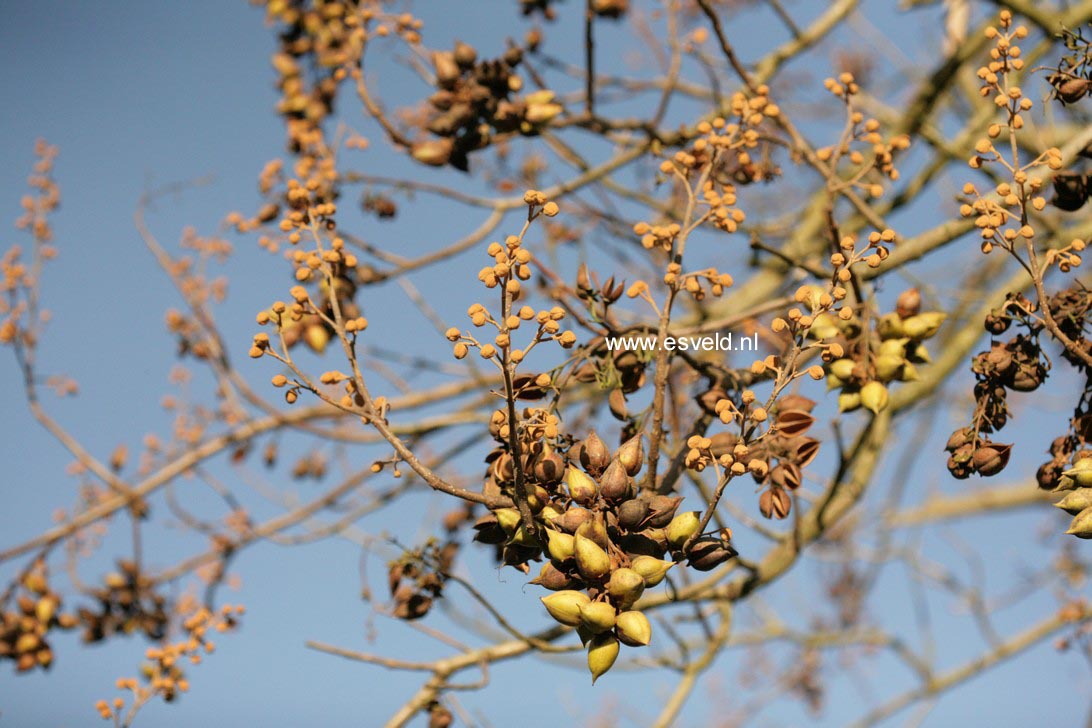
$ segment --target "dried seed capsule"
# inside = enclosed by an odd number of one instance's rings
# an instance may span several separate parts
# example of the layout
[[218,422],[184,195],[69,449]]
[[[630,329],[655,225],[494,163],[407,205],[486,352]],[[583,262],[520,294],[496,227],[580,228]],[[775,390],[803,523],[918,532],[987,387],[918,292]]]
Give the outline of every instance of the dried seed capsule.
[[567,574],[558,569],[552,562],[548,562],[543,565],[538,576],[529,583],[541,586],[552,591],[558,591],[572,588],[578,584]]
[[636,476],[641,469],[644,456],[642,437],[639,435],[625,442],[616,452],[615,458],[622,463],[628,475],[632,476]]
[[632,499],[622,503],[617,509],[617,517],[619,527],[627,531],[631,531],[638,530],[649,513],[649,505],[647,501],[643,499]]
[[580,454],[580,462],[588,472],[597,477],[606,469],[610,462],[610,454],[606,445],[593,430],[584,441]]
[[678,496],[670,496],[658,495],[650,498],[648,502],[649,508],[649,517],[647,526],[651,528],[663,528],[667,526],[675,516],[677,510],[683,499]]
[[633,497],[633,483],[620,460],[614,459],[599,479],[600,492],[607,500],[615,503],[628,500]]

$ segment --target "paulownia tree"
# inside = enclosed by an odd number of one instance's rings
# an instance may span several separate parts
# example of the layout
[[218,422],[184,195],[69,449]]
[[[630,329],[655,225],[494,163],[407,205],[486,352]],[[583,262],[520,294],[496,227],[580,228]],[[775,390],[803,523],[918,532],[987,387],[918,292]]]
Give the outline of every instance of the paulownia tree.
[[[374,0],[258,0],[277,46],[272,59],[288,150],[259,172],[260,208],[230,215],[218,234],[185,233],[177,250],[160,242],[143,214],[162,189],[139,201],[137,229],[184,304],[165,313],[182,365],[173,378],[211,383],[206,394],[169,399],[169,434],[118,433],[118,440],[143,438],[140,452],[94,453],[51,414],[46,388],[73,395],[74,383],[49,374],[70,364],[37,358],[49,322],[38,284],[67,243],[50,234],[61,196],[53,172],[57,149],[41,141],[18,226],[27,238],[3,256],[0,340],[18,363],[29,409],[72,458],[80,495],[44,533],[1,549],[0,658],[18,673],[50,669],[57,630],[77,630],[88,643],[141,632],[150,646],[96,707],[104,719],[130,726],[145,703],[182,694],[213,636],[246,621],[218,587],[247,568],[243,553],[264,542],[294,544],[335,537],[362,548],[388,578],[364,586],[370,609],[437,637],[431,660],[315,642],[309,647],[423,679],[387,724],[476,722],[459,696],[488,690],[492,665],[519,658],[585,665],[594,683],[629,680],[619,666],[659,671],[671,687],[651,725],[675,723],[701,675],[722,655],[788,655],[720,704],[726,722],[750,722],[777,699],[800,699],[817,711],[839,664],[890,656],[913,675],[903,688],[878,695],[860,718],[867,725],[935,699],[1046,639],[1092,658],[1081,539],[1092,537],[1092,297],[1078,275],[1092,223],[1082,211],[1091,190],[1083,160],[1092,156],[1090,2],[910,0],[898,12],[936,18],[931,66],[914,67],[898,52],[863,51],[871,27],[858,0],[794,4],[777,0],[514,0],[525,20],[506,37],[435,47],[429,27],[460,22],[458,3],[397,4]],[[1026,532],[998,539],[1036,539],[1050,555],[998,596],[916,546],[950,522],[1008,510],[1025,513]],[[897,568],[923,593],[949,594],[983,645],[964,664],[940,665],[920,639],[870,609],[880,582]],[[268,305],[258,312],[231,308],[218,268],[230,255],[283,258],[284,279],[267,281]],[[192,554],[171,564],[142,549],[142,536],[169,523],[186,526]],[[82,564],[107,532],[132,533],[112,572],[89,574]],[[448,238],[410,244],[397,230],[401,220],[444,214]],[[374,332],[409,298],[427,324],[395,341]],[[250,350],[220,333],[224,320],[256,317]],[[762,597],[774,583],[799,581],[805,610]],[[415,274],[440,267],[450,272],[450,291],[418,289]],[[195,481],[218,496],[220,507],[197,510],[187,502]],[[258,520],[246,504],[256,493],[281,505],[277,516]],[[994,612],[1016,608],[1026,626],[1007,632],[994,625]],[[737,45],[758,26],[767,46],[750,56]],[[1018,608],[1033,592],[1052,594],[1050,611]],[[1065,412],[1038,410],[1032,391],[1064,400]],[[377,146],[401,155],[401,167],[372,163]],[[319,484],[294,498],[292,480]],[[963,545],[987,557],[993,543]],[[588,679],[557,667],[560,680]]]

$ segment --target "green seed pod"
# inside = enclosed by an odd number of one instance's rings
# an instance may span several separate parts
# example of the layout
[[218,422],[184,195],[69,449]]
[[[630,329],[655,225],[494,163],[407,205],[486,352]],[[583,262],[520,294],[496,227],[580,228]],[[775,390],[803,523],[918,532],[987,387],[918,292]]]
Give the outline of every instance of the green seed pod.
[[590,539],[578,534],[574,537],[574,553],[578,571],[587,581],[596,582],[602,581],[610,572],[610,558],[606,551],[601,548]]
[[900,358],[905,357],[906,346],[910,339],[903,337],[899,338],[886,340],[881,343],[877,352],[877,356],[896,356]]
[[1088,487],[1092,486],[1092,458],[1084,457],[1078,460],[1071,469],[1063,472],[1063,475],[1071,477],[1078,487]]
[[848,380],[851,376],[856,364],[854,360],[847,358],[843,358],[832,361],[828,368],[828,372],[843,381]]
[[1087,508],[1092,507],[1092,488],[1081,488],[1068,493],[1062,500],[1054,504],[1057,507],[1072,515],[1076,515]]
[[808,335],[813,338],[818,340],[836,337],[841,333],[840,320],[826,312],[815,317],[814,321],[808,331]]
[[593,637],[589,643],[588,650],[588,666],[592,676],[592,684],[611,668],[617,657],[620,649],[618,640],[613,634],[605,633]]
[[681,513],[675,516],[665,529],[667,541],[674,548],[680,548],[689,538],[697,533],[700,527],[700,512],[693,511]]
[[877,381],[870,381],[862,387],[860,394],[860,399],[862,406],[876,414],[888,406],[889,396],[887,388],[881,383]]
[[843,391],[838,398],[838,406],[840,412],[849,412],[858,409],[861,405],[861,397],[860,392],[847,392]]
[[626,609],[636,602],[640,597],[645,588],[645,581],[643,576],[632,568],[623,567],[612,572],[607,588],[608,594],[617,601],[621,609]]
[[574,551],[574,536],[557,531],[546,529],[548,541],[547,549],[551,557],[559,562],[563,562],[573,557]]
[[651,641],[652,631],[650,623],[646,616],[640,611],[626,611],[618,615],[616,619],[616,633],[620,641],[629,646],[636,647],[648,645]]
[[521,517],[519,511],[514,508],[500,508],[493,512],[505,533],[512,535],[520,527]]
[[569,626],[576,626],[581,623],[581,608],[590,602],[590,598],[585,593],[573,590],[562,590],[541,598],[544,605],[551,616],[560,623]]
[[565,479],[570,495],[575,502],[582,504],[587,504],[591,502],[596,498],[598,491],[598,487],[595,481],[585,473],[570,466],[566,472]]
[[617,612],[613,606],[606,602],[590,602],[581,607],[580,614],[580,624],[584,629],[593,634],[597,634],[614,629]]
[[926,312],[907,318],[902,322],[905,333],[911,339],[919,341],[930,338],[936,334],[947,315],[942,312]]
[[668,572],[675,564],[671,562],[658,559],[651,556],[642,555],[635,558],[631,563],[631,569],[641,575],[644,580],[646,587],[653,587],[662,582]]
[[605,550],[609,548],[610,541],[603,514],[597,513],[583,523],[578,527],[575,533],[589,539],[601,548]]
[[883,315],[877,323],[877,331],[883,340],[900,338],[906,336],[903,320],[894,312]]
[[912,362],[919,363],[930,363],[932,360],[927,348],[923,343],[919,343],[913,347],[909,358]]
[[555,519],[562,517],[563,514],[551,505],[547,505],[538,513],[544,522],[553,524]]
[[1069,528],[1065,533],[1084,539],[1092,539],[1092,506],[1083,510],[1076,515],[1072,521]]
[[881,381],[887,382],[899,377],[902,371],[905,361],[901,356],[895,356],[881,355],[875,361],[875,369],[877,378]]

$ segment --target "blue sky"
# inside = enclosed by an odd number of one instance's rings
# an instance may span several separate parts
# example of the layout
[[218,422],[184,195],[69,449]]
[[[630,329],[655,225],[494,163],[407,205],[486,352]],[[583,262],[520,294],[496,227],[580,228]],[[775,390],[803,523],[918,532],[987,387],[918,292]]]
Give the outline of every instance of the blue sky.
[[[77,2],[0,2],[0,139],[0,221],[14,220],[37,136],[62,148],[56,171],[64,203],[54,222],[61,258],[47,269],[42,296],[56,316],[40,349],[44,370],[74,376],[82,387],[78,399],[46,399],[49,409],[95,453],[105,456],[121,441],[136,449],[144,432],[166,430],[168,419],[157,405],[176,357],[162,323],[164,311],[178,299],[136,235],[131,218],[138,196],[151,186],[214,175],[211,183],[159,201],[149,221],[164,243],[174,246],[186,224],[215,233],[227,211],[255,208],[257,173],[266,161],[283,153],[283,130],[272,110],[276,97],[268,59],[275,41],[260,12],[240,0],[175,3]],[[249,606],[242,630],[220,638],[218,651],[189,675],[193,690],[174,705],[152,704],[136,725],[377,725],[419,685],[419,676],[390,673],[307,650],[307,638],[416,660],[446,654],[441,646],[395,622],[374,615],[360,597],[362,568],[372,588],[382,589],[383,562],[344,540],[291,548],[265,545],[242,554],[232,569],[242,576],[242,589],[222,596]],[[671,687],[659,674],[625,671],[626,650],[618,666],[592,690],[580,663],[525,660],[492,669],[489,690],[459,697],[470,713],[490,724],[545,725],[548,716],[577,725],[612,715],[619,725],[642,725]],[[1089,699],[1087,664],[1042,646],[939,702],[926,724],[1061,725],[1082,721]],[[134,674],[146,644],[132,637],[85,649],[71,636],[59,639],[53,672],[19,677],[0,670],[0,726],[72,726],[95,724],[93,701],[114,696],[114,678]],[[0,356],[0,456],[6,466],[0,485],[0,544],[14,544],[47,528],[53,508],[73,503],[76,483],[63,473],[70,458],[26,414],[14,362]],[[993,516],[950,530],[930,529],[920,539],[921,552],[966,576],[955,542],[983,544],[987,585],[999,590],[1052,552],[1035,541],[1036,527],[1061,528],[1047,516]],[[254,314],[290,285],[282,265],[244,237],[228,267],[233,291],[220,319],[241,369],[259,383],[274,372],[245,358]],[[832,684],[824,713],[811,717],[791,702],[763,713],[759,725],[842,724],[860,715],[875,697],[890,696],[909,684],[906,671],[885,658],[861,663]],[[418,2],[428,45],[443,46],[457,35],[486,49],[526,28],[511,0],[455,3]],[[408,256],[436,249],[454,230],[469,230],[480,217],[433,199],[406,203],[398,223],[360,221],[368,235]],[[381,340],[424,356],[447,356],[445,346],[393,285],[370,290],[362,303]],[[536,590],[511,570],[498,572],[479,554],[464,567],[519,626],[529,630],[545,625]],[[734,680],[756,670],[751,653],[738,649],[720,658],[696,692],[681,724],[713,724],[733,703]],[[952,599],[935,598],[933,619],[940,665],[950,668],[985,647]],[[389,514],[360,524],[374,533],[389,532],[408,542],[429,532],[445,503],[418,493]],[[411,279],[423,291],[443,290],[441,315],[459,316],[477,292],[452,273],[479,267],[475,252]],[[906,473],[887,471],[880,484],[911,478],[910,501],[932,490],[959,491],[947,476],[935,447],[953,424],[944,420],[930,439],[933,449]],[[892,569],[869,608],[914,640],[914,615],[906,576]],[[1036,428],[1039,416],[1055,422],[1067,403],[1056,392],[1020,409],[1020,429],[1036,442],[1019,456],[1022,473],[1031,472],[1047,442]],[[814,601],[819,568],[812,561],[807,572],[762,594],[785,615]],[[344,117],[370,135],[374,145],[360,164],[378,175],[410,171],[367,126],[354,99],[345,99]],[[865,3],[865,17],[885,34],[903,28],[919,31],[938,21],[934,10],[897,16],[888,2]],[[737,33],[745,59],[785,35],[763,14]],[[1045,592],[997,619],[1002,628],[1014,631],[1050,613],[1057,600]],[[201,546],[171,530],[153,537],[161,567]],[[904,220],[908,233],[930,224],[948,201],[932,196]],[[85,579],[102,575],[112,553],[124,553],[124,538],[110,536],[102,553],[83,566]],[[630,59],[641,50],[621,45],[621,30],[603,26],[602,53]],[[414,102],[420,89],[400,93],[403,70],[381,81],[391,104]],[[904,31],[900,50],[924,65],[929,53]],[[579,39],[575,33],[550,38],[548,51],[569,55]],[[786,4],[792,13],[808,18],[818,5],[798,0]],[[19,239],[13,226],[0,227],[0,248]],[[306,498],[316,486],[275,483]],[[686,105],[672,110],[681,121],[689,119]],[[450,626],[446,615],[435,614],[436,626]],[[444,172],[441,179],[462,184],[457,174]]]

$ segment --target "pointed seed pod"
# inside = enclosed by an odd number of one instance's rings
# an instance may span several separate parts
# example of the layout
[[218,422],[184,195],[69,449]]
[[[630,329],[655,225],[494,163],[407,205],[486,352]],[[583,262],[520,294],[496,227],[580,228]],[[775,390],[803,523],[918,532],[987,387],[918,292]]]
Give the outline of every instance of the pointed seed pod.
[[633,531],[638,530],[649,513],[649,505],[647,501],[643,499],[638,498],[628,500],[620,504],[617,509],[618,526],[627,531]]
[[570,508],[563,514],[552,522],[567,533],[574,534],[581,525],[592,518],[592,513],[586,509],[580,508]]
[[612,634],[607,633],[593,637],[589,643],[587,660],[593,683],[610,669],[616,660],[620,649],[618,639]]
[[739,554],[735,549],[718,539],[708,539],[696,542],[689,552],[687,562],[690,567],[702,572],[709,571]]
[[850,358],[843,358],[832,361],[828,367],[828,372],[838,378],[844,381],[850,378],[857,363]]
[[911,288],[902,292],[898,297],[896,301],[896,312],[901,318],[905,319],[917,315],[920,311],[922,303],[922,297],[920,291],[916,288]]
[[885,382],[893,380],[900,377],[906,360],[900,356],[887,355],[883,355],[876,358],[875,363],[875,370],[877,378],[881,381]]
[[692,511],[679,514],[665,527],[665,533],[668,543],[674,548],[680,548],[689,538],[697,533],[700,527],[700,512]]
[[560,623],[569,626],[577,626],[581,620],[580,615],[582,606],[590,603],[590,599],[585,593],[573,590],[562,590],[541,598],[544,605],[551,616]]
[[600,478],[599,484],[601,493],[607,500],[615,503],[630,500],[633,496],[633,482],[618,458],[612,461]]
[[616,451],[615,458],[622,463],[628,475],[635,476],[638,474],[642,467],[644,456],[644,452],[642,436],[639,435],[632,438],[626,442]]
[[861,388],[860,395],[860,404],[875,414],[877,414],[888,406],[889,396],[887,388],[881,383],[877,381],[870,381]]
[[577,533],[574,540],[574,552],[577,568],[582,577],[591,582],[601,582],[610,572],[610,558],[605,550],[596,545],[592,540]]
[[596,545],[605,550],[609,549],[610,541],[604,517],[601,513],[597,513],[588,519],[578,528],[576,533],[593,541]]
[[546,529],[548,541],[547,549],[551,557],[558,562],[564,562],[573,557],[574,553],[574,537],[568,534],[562,532]]
[[570,466],[566,472],[565,479],[570,495],[574,501],[583,505],[591,503],[596,498],[598,491],[598,487],[595,481],[585,473]]
[[1066,532],[1067,534],[1076,536],[1083,539],[1092,539],[1092,507],[1083,510],[1075,516]]
[[640,574],[644,581],[645,587],[654,586],[663,581],[668,572],[675,564],[669,561],[662,561],[654,557],[646,556],[640,556],[629,563],[630,569]]
[[531,584],[537,585],[552,591],[558,591],[572,588],[575,584],[574,580],[567,574],[558,569],[552,562],[546,562],[543,566],[538,576],[530,581]]
[[519,528],[521,519],[519,512],[514,508],[500,508],[493,512],[498,522],[505,532],[511,535]]
[[627,609],[639,599],[645,588],[645,581],[643,576],[634,569],[622,567],[612,572],[607,587],[608,594],[617,601],[621,609]]
[[1000,472],[1007,466],[1011,453],[1012,445],[990,444],[980,446],[974,452],[972,458],[973,467],[981,476],[992,476]]
[[649,518],[647,526],[653,528],[665,528],[675,516],[677,510],[683,499],[678,496],[674,496],[656,495],[649,499],[648,503],[649,507]]
[[593,430],[584,441],[580,454],[580,462],[588,472],[597,477],[605,470],[610,462],[610,453],[605,444]]
[[1076,484],[1081,487],[1087,487],[1092,486],[1092,458],[1084,457],[1078,459],[1072,468],[1063,472],[1062,475],[1072,478]]
[[616,619],[616,633],[620,641],[629,646],[636,647],[648,645],[651,641],[652,631],[649,621],[643,613],[638,611],[626,611],[618,615]]
[[590,602],[581,606],[580,615],[580,626],[592,634],[599,634],[614,628],[617,611],[613,606],[606,602]]
[[946,317],[944,312],[926,312],[909,317],[902,322],[905,335],[914,340],[919,341],[930,338],[936,334]]
[[844,391],[838,395],[838,407],[840,412],[850,412],[858,409],[861,405],[861,396],[860,392],[848,392]]
[[1081,488],[1070,492],[1060,501],[1054,504],[1057,507],[1072,515],[1076,515],[1087,508],[1092,507],[1092,488]]

